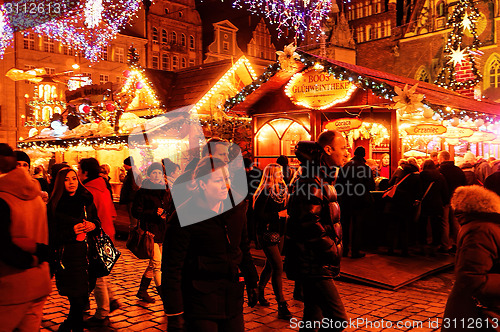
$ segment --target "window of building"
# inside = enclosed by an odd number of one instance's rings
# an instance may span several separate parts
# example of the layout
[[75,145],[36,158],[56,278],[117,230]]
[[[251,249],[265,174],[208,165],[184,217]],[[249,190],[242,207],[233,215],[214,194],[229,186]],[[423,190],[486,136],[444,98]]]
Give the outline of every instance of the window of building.
[[181,35],[181,44],[182,46],[186,46],[186,36],[183,32]]
[[28,33],[28,34],[24,36],[24,49],[35,50],[35,35],[32,33]]
[[194,59],[190,59],[189,62],[189,67],[195,66],[195,60]]
[[372,39],[372,29],[371,25],[367,25],[365,28],[365,32],[366,36],[365,35],[365,40],[368,41]]
[[172,70],[177,70],[178,68],[179,63],[178,62],[178,58],[177,56],[173,56],[172,61]]
[[164,44],[168,42],[168,35],[166,30],[162,29],[162,38],[161,40],[163,44],[164,42]]
[[190,35],[189,38],[189,48],[190,50],[194,50],[195,48],[195,40],[194,36]]
[[444,1],[441,1],[437,4],[436,8],[436,12],[438,17],[442,17],[445,16],[445,3]]
[[227,42],[223,42],[223,49],[224,51],[228,51],[229,49],[229,43]]
[[55,68],[46,67],[44,68],[46,72],[46,73],[50,75],[55,74]]
[[375,22],[375,38],[377,39],[382,38],[382,24],[381,22],[377,22],[376,24]]
[[380,0],[375,0],[374,3],[374,12],[375,14],[383,12],[382,11],[382,1]]
[[91,81],[92,79],[92,74],[89,72],[83,72],[83,74],[82,72],[83,76],[88,77]]
[[159,67],[159,60],[158,56],[155,56],[155,54],[152,58],[152,68],[154,69],[158,69]]
[[168,70],[169,68],[169,56],[166,54],[162,54],[161,69],[164,70]]
[[102,53],[102,58],[104,61],[108,61],[108,47],[106,46],[104,46],[102,50],[103,50]]
[[99,82],[100,84],[104,84],[108,82],[109,82],[109,75],[100,74],[99,77]]
[[357,42],[360,43],[364,42],[364,36],[365,38],[364,32],[364,28],[362,27],[358,27],[357,32]]
[[48,52],[53,53],[55,52],[55,45],[53,40],[47,36],[43,36],[43,48],[44,52]]
[[63,45],[63,53],[64,55],[68,55],[73,56],[75,53],[74,49],[72,49],[72,48],[65,45]]
[[152,32],[152,37],[153,43],[156,43],[157,44],[159,40],[158,35],[158,29],[155,27],[153,27]]
[[425,82],[430,83],[430,77],[429,73],[425,68],[421,68],[417,73],[416,77],[415,77],[417,80]]
[[495,59],[491,64],[489,68],[489,72],[490,80],[489,78],[490,87],[496,88],[500,86],[500,63],[499,59]]
[[173,31],[172,33],[172,37],[171,41],[173,44],[177,44],[177,36],[176,32]]
[[165,8],[164,11],[167,16],[170,12],[171,11],[167,8]]
[[180,10],[178,14],[179,18],[182,18],[183,16],[183,12],[181,11]]
[[357,3],[359,4],[356,4],[356,18],[358,18],[358,19],[363,17],[363,8],[361,3]]
[[372,15],[372,8],[371,1],[365,1],[364,4],[364,10],[365,16],[369,16]]
[[[24,66],[25,70],[24,68],[25,71],[33,69],[37,68],[36,67],[35,65],[26,65]],[[25,83],[28,84],[36,84],[27,80],[25,80]]]
[[387,37],[391,36],[391,21],[389,20],[385,20],[387,21],[384,21],[383,33],[383,37]]
[[115,61],[120,63],[124,63],[124,49],[120,47],[117,47],[116,49],[115,58],[116,56]]
[[181,60],[181,68],[186,68],[186,60],[187,59],[183,58]]

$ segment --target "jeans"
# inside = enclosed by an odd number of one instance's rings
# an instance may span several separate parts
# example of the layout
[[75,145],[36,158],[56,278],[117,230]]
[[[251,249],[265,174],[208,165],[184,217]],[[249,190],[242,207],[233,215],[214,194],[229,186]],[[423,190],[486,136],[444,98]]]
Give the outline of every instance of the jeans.
[[111,284],[108,277],[100,277],[102,278],[97,278],[96,285],[94,289],[94,296],[96,301],[97,307],[95,314],[95,318],[102,319],[108,317],[110,310],[110,302],[115,299],[114,292],[112,289]]
[[244,323],[243,312],[229,319],[222,320],[194,319],[186,319],[186,330],[189,332],[201,332],[199,331],[208,332],[244,332]]
[[[308,321],[320,321],[324,318],[327,318],[329,322],[334,322],[330,324],[331,329],[319,329],[319,330],[340,331],[344,330],[342,323],[347,321],[347,315],[344,306],[334,283],[333,279],[305,278],[303,282],[304,305],[303,318],[304,324]],[[309,331],[319,331],[316,329],[300,328],[300,332]],[[336,326],[341,326],[337,328],[333,328]]]
[[41,325],[43,308],[47,298],[47,296],[26,303],[10,305],[0,305],[0,328],[0,332],[9,332],[13,331],[26,332],[39,331]]
[[144,277],[151,279],[153,278],[156,286],[158,287],[161,286],[161,271],[162,249],[162,244],[160,243],[154,243],[154,248],[153,257],[150,259],[149,264],[144,273]]
[[[283,285],[282,281],[283,267],[283,261],[281,255],[282,247],[283,249],[284,236],[281,235],[279,244],[269,245],[271,246],[262,245],[262,248],[266,256],[266,261],[265,266],[261,274],[259,284],[259,290],[264,290],[270,278],[272,277],[272,283],[273,289],[276,299],[278,303],[286,301],[283,294]],[[262,236],[259,235],[259,243],[263,243]]]

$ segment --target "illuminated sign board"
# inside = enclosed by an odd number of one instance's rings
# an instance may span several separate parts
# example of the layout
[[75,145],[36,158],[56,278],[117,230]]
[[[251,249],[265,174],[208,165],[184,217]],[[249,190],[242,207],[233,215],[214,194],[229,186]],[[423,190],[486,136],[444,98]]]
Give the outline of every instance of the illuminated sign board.
[[447,127],[447,131],[443,135],[443,137],[448,138],[461,138],[473,136],[474,132],[473,130],[469,128],[455,127]]
[[336,120],[330,121],[325,124],[325,129],[330,130],[335,130],[343,132],[344,131],[348,131],[359,128],[362,124],[362,120],[355,118],[342,118]]
[[427,124],[420,124],[406,128],[405,129],[408,135],[439,135],[443,134],[447,132],[447,128],[446,127],[441,125]]
[[331,75],[321,70],[312,68],[303,72],[295,74],[288,83],[285,88],[285,92],[294,104],[312,109],[325,109],[342,102],[349,100],[356,87],[353,83],[347,80],[340,80],[336,79]]

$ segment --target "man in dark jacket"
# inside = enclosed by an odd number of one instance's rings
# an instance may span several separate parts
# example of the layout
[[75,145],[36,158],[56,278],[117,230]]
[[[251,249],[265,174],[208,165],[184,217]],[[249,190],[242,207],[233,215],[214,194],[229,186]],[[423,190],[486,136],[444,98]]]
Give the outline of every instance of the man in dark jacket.
[[134,169],[135,166],[133,157],[129,156],[124,161],[124,167],[126,171],[126,175],[124,177],[120,176],[120,179],[123,183],[120,193],[120,204],[126,205],[129,217],[130,223],[130,228],[134,228],[137,224],[137,220],[132,214],[132,206],[136,193],[139,189],[139,185],[143,182],[142,181],[139,171]]
[[340,262],[342,255],[342,228],[340,222],[340,211],[333,182],[338,171],[337,167],[342,166],[347,160],[347,145],[345,140],[339,132],[333,131],[325,131],[318,138],[318,142],[299,142],[296,148],[296,154],[301,164],[301,173],[292,185],[288,211],[289,218],[285,243],[285,270],[289,279],[301,281],[303,286],[304,312],[303,320],[304,324],[319,323],[323,317],[328,319],[331,330],[341,331],[346,327],[347,317],[344,307],[333,280],[340,273]]
[[347,257],[349,250],[349,244],[351,244],[351,258],[361,258],[366,255],[360,251],[362,242],[363,221],[368,219],[367,215],[370,210],[372,203],[371,191],[375,190],[375,184],[371,168],[366,163],[365,157],[366,151],[361,145],[355,149],[354,156],[341,170],[337,181],[336,188],[339,195],[339,201],[342,211],[341,220],[344,233],[344,249],[343,256]]
[[445,204],[444,214],[445,226],[442,242],[445,247],[440,249],[440,251],[446,251],[451,250],[452,246],[456,248],[456,240],[460,226],[454,216],[450,203],[451,198],[456,188],[467,185],[467,180],[465,174],[458,166],[454,165],[454,161],[452,161],[449,152],[445,151],[441,151],[438,155],[439,165],[440,163],[439,169],[440,173],[445,177],[448,189],[448,195]]

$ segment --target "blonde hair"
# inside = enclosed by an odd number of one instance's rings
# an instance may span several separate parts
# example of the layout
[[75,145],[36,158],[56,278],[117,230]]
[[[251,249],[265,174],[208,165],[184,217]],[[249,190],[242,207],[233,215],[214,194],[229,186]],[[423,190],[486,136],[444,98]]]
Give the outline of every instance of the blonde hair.
[[253,197],[253,205],[255,208],[255,203],[262,192],[265,191],[272,199],[278,203],[284,203],[286,206],[288,199],[288,193],[287,186],[282,176],[282,178],[279,181],[277,175],[279,170],[283,176],[283,172],[282,166],[276,163],[270,163],[265,167],[261,181]]

